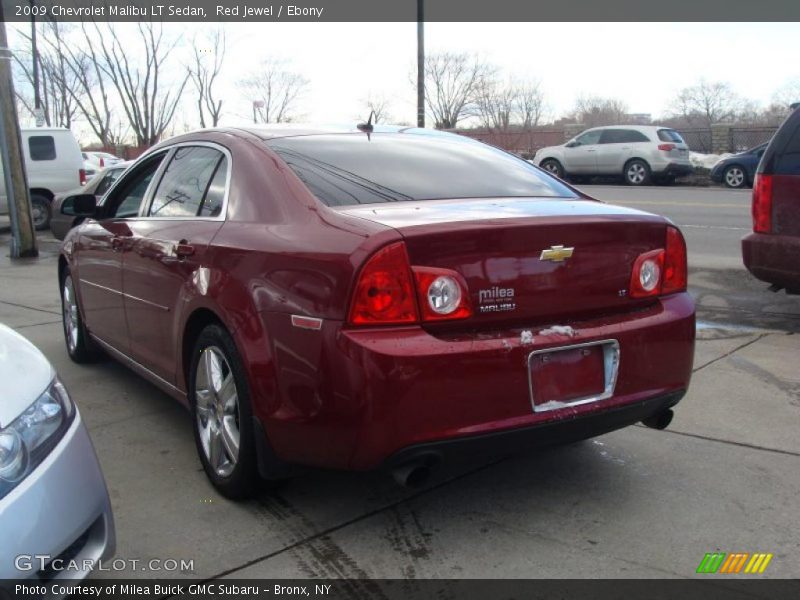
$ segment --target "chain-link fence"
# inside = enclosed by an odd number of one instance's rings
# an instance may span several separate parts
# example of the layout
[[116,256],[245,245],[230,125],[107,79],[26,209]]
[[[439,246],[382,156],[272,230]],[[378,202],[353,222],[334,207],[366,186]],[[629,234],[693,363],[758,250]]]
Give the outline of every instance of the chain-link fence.
[[731,128],[730,133],[730,140],[729,151],[734,153],[741,152],[767,142],[770,140],[777,130],[777,127],[748,127],[746,128]]
[[702,129],[681,129],[677,130],[683,138],[691,151],[701,153],[712,153],[712,130],[709,128],[704,128]]

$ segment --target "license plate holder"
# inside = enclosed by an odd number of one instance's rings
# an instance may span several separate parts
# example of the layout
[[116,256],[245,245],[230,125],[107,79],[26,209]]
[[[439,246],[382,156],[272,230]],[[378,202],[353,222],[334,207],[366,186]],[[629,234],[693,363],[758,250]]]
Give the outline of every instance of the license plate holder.
[[614,340],[597,341],[532,351],[528,358],[528,374],[531,405],[534,412],[544,412],[601,401],[613,395],[617,377],[620,355],[618,342]]

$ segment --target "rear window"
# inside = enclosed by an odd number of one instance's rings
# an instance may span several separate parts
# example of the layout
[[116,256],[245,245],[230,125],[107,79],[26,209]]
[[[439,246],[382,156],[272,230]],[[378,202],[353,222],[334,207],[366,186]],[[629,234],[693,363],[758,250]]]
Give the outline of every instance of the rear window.
[[274,139],[266,142],[292,169],[318,199],[328,206],[337,206],[402,201],[486,197],[515,197],[538,196],[576,198],[575,194],[567,187],[523,160],[489,146],[456,137],[409,134],[378,133],[369,136],[362,134],[317,135]]
[[35,161],[56,160],[56,150],[53,136],[31,136],[28,141],[29,149],[31,160]]
[[667,142],[681,143],[685,143],[683,139],[680,134],[676,131],[671,129],[660,129],[657,133],[659,140]]

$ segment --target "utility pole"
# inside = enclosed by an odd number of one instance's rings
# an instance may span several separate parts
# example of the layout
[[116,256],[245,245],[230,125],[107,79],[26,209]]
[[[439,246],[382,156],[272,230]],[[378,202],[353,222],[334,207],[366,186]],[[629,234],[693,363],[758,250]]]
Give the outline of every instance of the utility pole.
[[417,126],[421,128],[425,128],[425,62],[424,39],[424,0],[417,0],[417,13],[418,17],[417,24],[417,42],[418,46],[417,67],[418,71],[417,76]]
[[0,3],[0,106],[5,107],[0,113],[0,159],[2,163],[4,184],[12,229],[11,258],[36,257],[38,254],[23,156],[11,67],[11,52],[8,47],[2,3]]

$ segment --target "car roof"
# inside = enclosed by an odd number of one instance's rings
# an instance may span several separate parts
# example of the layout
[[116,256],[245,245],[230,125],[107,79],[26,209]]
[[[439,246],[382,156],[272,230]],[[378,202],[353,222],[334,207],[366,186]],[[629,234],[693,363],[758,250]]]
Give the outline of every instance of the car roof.
[[[333,134],[364,134],[365,132],[359,129],[357,125],[352,124],[338,125],[297,124],[273,124],[260,126],[245,126],[233,128],[221,128],[223,129],[243,131],[265,140],[288,137]],[[383,133],[409,133],[421,135],[438,135],[455,136],[457,135],[441,131],[408,126],[375,124],[370,133],[376,134]]]
[[609,125],[605,126],[599,126],[587,129],[588,130],[616,129],[639,130],[643,130],[654,131],[658,130],[667,129],[671,130],[675,128],[672,127],[659,125]]

